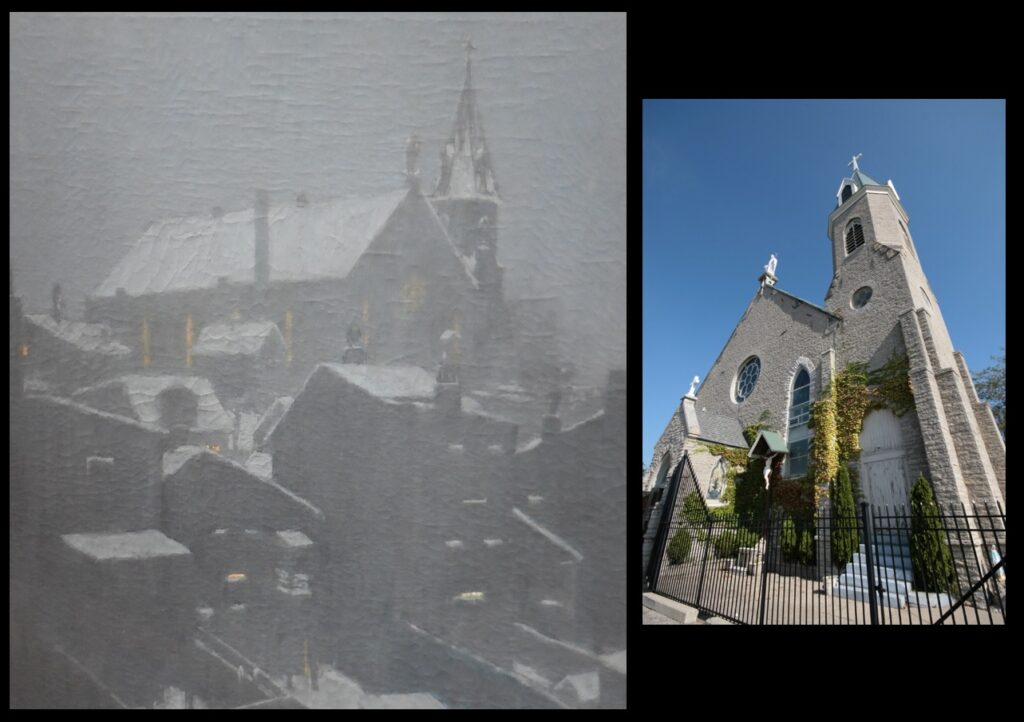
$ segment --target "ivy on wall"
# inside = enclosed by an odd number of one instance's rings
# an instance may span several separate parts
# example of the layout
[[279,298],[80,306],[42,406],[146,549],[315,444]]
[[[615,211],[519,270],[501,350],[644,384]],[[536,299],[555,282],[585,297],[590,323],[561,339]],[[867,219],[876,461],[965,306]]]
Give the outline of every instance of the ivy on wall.
[[[815,503],[827,492],[829,483],[834,479],[840,465],[846,466],[860,454],[859,439],[866,414],[872,409],[889,408],[899,417],[915,407],[909,376],[909,358],[905,355],[893,354],[889,361],[874,372],[868,373],[866,363],[851,363],[843,371],[836,374],[820,400],[812,404],[809,426],[815,430],[810,452],[811,472],[815,486]],[[855,467],[851,467],[853,487],[859,486]]]

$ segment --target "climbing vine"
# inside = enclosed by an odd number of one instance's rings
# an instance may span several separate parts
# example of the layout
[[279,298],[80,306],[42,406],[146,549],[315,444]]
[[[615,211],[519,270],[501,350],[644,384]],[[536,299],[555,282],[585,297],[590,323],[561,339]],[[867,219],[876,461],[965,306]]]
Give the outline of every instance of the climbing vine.
[[[877,370],[869,374],[866,363],[851,363],[842,371],[836,374],[820,400],[812,404],[809,426],[816,430],[810,446],[811,474],[814,480],[816,502],[825,494],[840,465],[846,466],[860,454],[859,440],[865,416],[871,409],[889,408],[898,416],[915,407],[909,378],[909,359],[904,355],[893,354],[889,361]],[[859,486],[855,467],[851,467],[854,487]]]
[[833,392],[834,381],[820,399],[811,405],[809,425],[815,432],[810,447],[810,463],[815,492],[814,499],[816,505],[823,496],[827,494],[828,484],[835,475],[839,464],[839,454],[837,442],[837,422],[836,403]]

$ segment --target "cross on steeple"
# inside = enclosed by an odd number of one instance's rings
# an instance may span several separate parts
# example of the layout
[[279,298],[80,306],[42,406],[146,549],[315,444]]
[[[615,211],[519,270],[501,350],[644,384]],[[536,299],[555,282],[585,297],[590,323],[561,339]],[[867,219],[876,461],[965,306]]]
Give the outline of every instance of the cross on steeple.
[[858,166],[857,161],[862,156],[862,152],[852,157],[851,162],[847,164],[853,167],[854,172],[860,171]]

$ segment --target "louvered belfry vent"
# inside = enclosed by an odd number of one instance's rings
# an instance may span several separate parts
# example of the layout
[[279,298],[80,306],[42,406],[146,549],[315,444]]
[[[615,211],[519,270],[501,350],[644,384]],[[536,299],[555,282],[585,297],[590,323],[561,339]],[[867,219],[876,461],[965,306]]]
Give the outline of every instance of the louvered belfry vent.
[[864,244],[864,236],[861,224],[857,221],[853,221],[847,228],[846,237],[846,253],[850,253],[860,246]]

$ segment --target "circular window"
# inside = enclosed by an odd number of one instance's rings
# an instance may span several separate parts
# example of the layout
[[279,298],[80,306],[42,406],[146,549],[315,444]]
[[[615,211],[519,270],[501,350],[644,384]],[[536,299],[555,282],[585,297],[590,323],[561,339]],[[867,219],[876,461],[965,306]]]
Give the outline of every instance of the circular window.
[[760,360],[756,357],[752,357],[742,364],[738,377],[736,388],[736,398],[737,402],[741,402],[748,398],[754,389],[760,373]]
[[862,308],[868,303],[872,296],[872,288],[865,286],[856,290],[853,295],[851,303],[853,308]]

